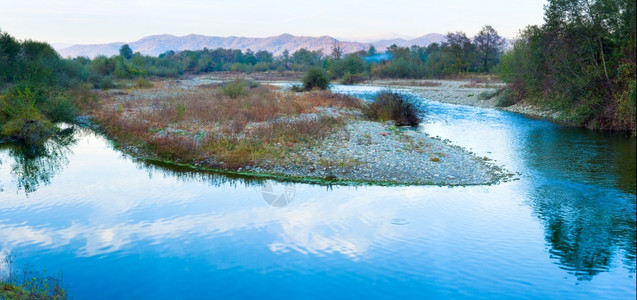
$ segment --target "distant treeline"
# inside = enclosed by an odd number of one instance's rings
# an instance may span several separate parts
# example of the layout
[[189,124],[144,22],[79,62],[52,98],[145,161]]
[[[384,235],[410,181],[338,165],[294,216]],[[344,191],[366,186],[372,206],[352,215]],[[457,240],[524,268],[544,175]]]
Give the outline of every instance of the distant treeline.
[[143,55],[126,45],[122,46],[119,54],[111,57],[99,56],[93,59],[82,57],[63,59],[46,43],[31,41],[18,41],[6,33],[0,33],[0,83],[13,83],[26,80],[51,83],[55,85],[70,86],[88,82],[99,88],[111,88],[115,79],[128,79],[142,77],[177,77],[183,74],[196,74],[220,71],[257,72],[270,71],[305,71],[312,67],[321,67],[327,70],[333,79],[345,78],[352,81],[372,77],[395,78],[432,78],[449,76],[469,72],[490,72],[498,62],[503,49],[504,41],[491,26],[485,26],[481,32],[472,39],[460,32],[446,34],[446,41],[441,44],[434,43],[427,46],[398,47],[394,45],[385,51],[379,52],[372,46],[368,50],[345,55],[339,44],[335,43],[329,54],[301,49],[291,53],[287,50],[277,56],[267,51],[260,51],[225,49],[206,49],[194,51],[166,52],[156,57]]
[[632,0],[549,0],[545,8],[545,24],[541,26],[530,26],[523,30],[511,50],[504,54],[500,68],[503,79],[509,82],[514,101],[525,100],[566,112],[566,118],[591,128],[635,131],[636,105],[636,51],[636,2]]

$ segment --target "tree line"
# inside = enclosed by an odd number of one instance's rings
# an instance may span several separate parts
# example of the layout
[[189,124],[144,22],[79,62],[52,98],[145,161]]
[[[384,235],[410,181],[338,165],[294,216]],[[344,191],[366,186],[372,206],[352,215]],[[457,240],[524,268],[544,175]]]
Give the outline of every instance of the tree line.
[[529,26],[522,30],[511,51],[504,54],[500,68],[502,78],[507,81],[515,101],[524,100],[564,112],[566,119],[591,128],[635,131],[636,105],[635,101],[636,53],[635,0],[549,0],[544,13],[545,24],[538,26]]

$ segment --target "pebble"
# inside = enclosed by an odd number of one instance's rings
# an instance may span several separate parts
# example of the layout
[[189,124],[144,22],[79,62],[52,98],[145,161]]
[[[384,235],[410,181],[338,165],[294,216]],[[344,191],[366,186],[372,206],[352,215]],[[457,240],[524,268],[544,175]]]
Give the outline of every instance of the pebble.
[[[287,157],[284,162],[272,163],[261,163],[252,167],[252,171],[257,171],[297,177],[309,177],[333,180],[356,180],[405,184],[468,185],[493,184],[503,178],[501,169],[459,147],[429,136],[424,132],[416,130],[400,130],[384,136],[380,134],[388,132],[394,127],[392,123],[381,123],[369,121],[352,121],[339,131],[327,136],[318,147],[306,147]],[[441,159],[437,162],[431,161],[432,154]],[[444,177],[439,174],[449,174]]]

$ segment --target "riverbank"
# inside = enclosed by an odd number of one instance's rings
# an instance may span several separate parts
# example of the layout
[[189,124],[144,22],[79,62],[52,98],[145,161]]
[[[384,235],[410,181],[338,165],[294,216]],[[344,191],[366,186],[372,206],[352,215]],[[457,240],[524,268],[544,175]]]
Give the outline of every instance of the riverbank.
[[398,128],[391,122],[383,123],[361,120],[357,120],[347,124],[340,130],[329,135],[318,146],[302,147],[297,151],[291,153],[280,161],[264,161],[246,169],[251,171],[278,174],[295,177],[303,177],[322,178],[330,180],[350,180],[375,183],[413,184],[420,185],[476,185],[493,184],[509,176],[500,168],[494,165],[485,157],[479,158],[460,147],[454,146],[443,140],[430,137],[426,133],[408,128]]
[[542,118],[561,123],[565,122],[560,111],[550,110],[526,103],[517,103],[509,106],[499,107],[497,92],[501,89],[506,87],[506,84],[495,79],[461,80],[371,80],[364,83],[366,85],[374,85],[408,89],[418,96],[439,102],[454,104],[497,109],[522,114],[534,118]]
[[280,90],[272,86],[254,84],[235,99],[225,94],[229,84],[221,84],[213,77],[157,82],[152,89],[116,90],[102,93],[102,106],[93,115],[102,127],[102,131],[122,149],[136,156],[186,164],[196,167],[218,169],[239,173],[257,173],[261,175],[299,180],[326,181],[337,183],[472,185],[496,183],[508,177],[504,170],[492,164],[488,158],[480,158],[465,150],[416,130],[399,129],[390,122],[382,123],[367,121],[361,111],[363,103],[358,99],[328,92],[295,93]]

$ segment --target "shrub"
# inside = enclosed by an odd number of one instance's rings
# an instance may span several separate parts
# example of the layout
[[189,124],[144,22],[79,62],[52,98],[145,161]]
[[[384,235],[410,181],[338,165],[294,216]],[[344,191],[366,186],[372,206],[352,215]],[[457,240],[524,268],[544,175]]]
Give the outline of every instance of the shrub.
[[477,96],[479,100],[487,100],[500,95],[505,92],[506,88],[502,88],[492,92],[488,91],[484,91],[479,94]]
[[149,88],[153,87],[153,84],[151,82],[144,78],[140,76],[141,77],[138,77],[136,82],[135,85],[136,88]]
[[365,74],[352,74],[348,72],[346,72],[343,76],[342,80],[342,84],[348,85],[352,85],[363,81],[366,79],[364,75]]
[[291,91],[294,92],[303,92],[304,90],[303,86],[301,85],[292,85],[290,88]]
[[224,85],[222,92],[225,95],[233,99],[239,98],[238,97],[246,94],[245,89],[246,84],[245,80],[237,79]]
[[100,82],[99,83],[99,87],[102,89],[110,89],[115,88],[117,87],[110,76],[105,76],[107,77],[102,78]]
[[176,111],[178,120],[182,120],[186,111],[186,104],[184,103],[178,103],[176,107]]
[[500,93],[500,94],[497,99],[497,101],[495,105],[497,107],[506,107],[514,105],[517,101],[516,102],[516,97],[512,94],[511,90],[507,89]]
[[47,118],[53,122],[72,122],[79,112],[77,107],[69,100],[65,98],[60,97],[56,97],[47,102],[46,105],[43,105],[41,110]]
[[342,83],[346,85],[351,85],[355,83],[350,72],[346,72],[343,76],[342,79]]
[[405,95],[390,91],[381,91],[376,95],[374,99],[369,105],[365,111],[368,118],[379,121],[384,121],[393,120],[399,126],[416,126],[422,121],[419,115],[421,111],[420,107],[411,99]]
[[329,76],[327,72],[322,68],[318,67],[310,68],[303,79],[303,86],[306,91],[315,89],[319,89],[326,90],[329,86]]

